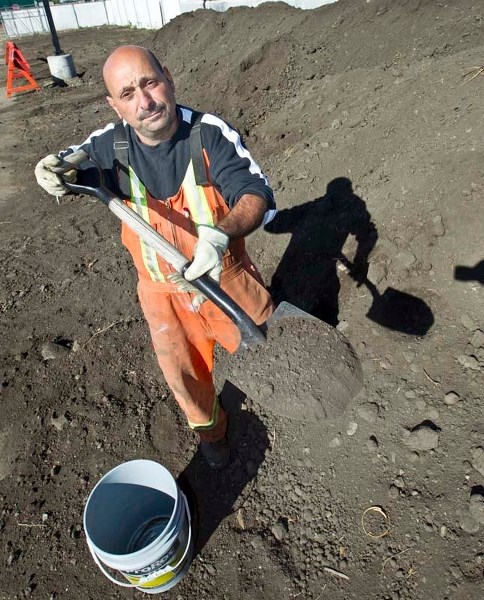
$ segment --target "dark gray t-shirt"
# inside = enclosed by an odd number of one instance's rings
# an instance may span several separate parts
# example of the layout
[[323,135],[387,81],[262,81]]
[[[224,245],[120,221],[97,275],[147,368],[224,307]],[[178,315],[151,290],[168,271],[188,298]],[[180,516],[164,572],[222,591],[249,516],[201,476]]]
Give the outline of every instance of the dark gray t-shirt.
[[[202,115],[201,126],[202,145],[208,155],[210,179],[231,209],[243,194],[253,194],[263,197],[267,202],[266,223],[273,217],[275,206],[273,192],[264,174],[244,145],[237,131],[221,119],[211,114],[207,113]],[[184,179],[190,160],[190,131],[197,114],[192,109],[178,105],[179,126],[173,138],[154,146],[149,146],[140,142],[134,130],[126,123],[125,127],[128,142],[129,163],[139,178],[153,197],[162,200],[176,195]],[[115,193],[119,193],[117,174],[114,165],[114,123],[110,123],[103,129],[95,131],[79,146],[73,146],[59,155],[63,156],[81,148],[99,163],[104,172],[106,185]],[[78,183],[86,185],[95,185],[97,181],[96,172],[89,163],[84,163],[78,176]]]

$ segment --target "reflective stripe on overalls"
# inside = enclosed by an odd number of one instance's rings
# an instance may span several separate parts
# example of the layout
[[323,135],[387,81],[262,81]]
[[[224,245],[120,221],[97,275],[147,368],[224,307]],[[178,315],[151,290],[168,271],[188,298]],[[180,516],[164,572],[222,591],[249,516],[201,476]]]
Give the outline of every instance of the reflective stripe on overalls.
[[[214,226],[214,221],[210,204],[204,192],[204,187],[196,184],[192,161],[190,161],[184,180],[181,187],[187,200],[191,220],[197,225],[203,224],[207,225]],[[131,200],[125,202],[140,216],[150,224],[150,212],[148,206],[147,196],[145,187],[136,174],[133,169],[129,166],[131,196]],[[165,282],[166,280],[159,266],[157,252],[139,237],[140,248],[144,266],[151,280],[158,282]]]

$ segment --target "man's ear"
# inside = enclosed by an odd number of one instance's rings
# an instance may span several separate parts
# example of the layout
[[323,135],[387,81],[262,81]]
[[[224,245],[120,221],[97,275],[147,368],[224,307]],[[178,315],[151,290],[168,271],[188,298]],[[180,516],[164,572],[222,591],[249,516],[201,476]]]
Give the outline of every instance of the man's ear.
[[106,96],[106,99],[111,108],[116,112],[117,116],[121,119],[122,117],[115,105],[115,103],[111,96]]
[[174,94],[175,92],[175,86],[174,81],[168,67],[164,66],[163,67],[163,71],[164,75],[168,81],[173,92]]

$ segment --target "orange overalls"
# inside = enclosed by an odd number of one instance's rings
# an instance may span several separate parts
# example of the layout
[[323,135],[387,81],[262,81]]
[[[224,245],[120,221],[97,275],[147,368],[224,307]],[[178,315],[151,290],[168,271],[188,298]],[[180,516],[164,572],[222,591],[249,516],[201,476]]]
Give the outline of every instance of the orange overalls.
[[[240,342],[240,332],[230,319],[210,301],[205,301],[197,312],[193,307],[191,294],[181,292],[165,277],[175,270],[160,257],[127,226],[122,224],[122,240],[132,256],[139,275],[138,292],[140,303],[149,327],[155,352],[166,381],[187,418],[189,426],[198,432],[202,440],[213,442],[223,438],[226,432],[227,420],[226,413],[219,405],[212,377],[214,344],[218,342],[230,352],[235,352]],[[214,225],[230,211],[222,197],[212,185],[197,186],[191,160],[183,182],[176,195],[163,201],[152,198],[130,166],[131,199],[124,201],[167,240],[178,248],[187,258],[192,259],[194,246],[197,239],[196,224]],[[223,260],[221,286],[258,325],[264,323],[274,310],[271,297],[263,285],[262,278],[246,253],[244,239],[231,242]],[[205,151],[204,156],[208,171],[208,161]]]

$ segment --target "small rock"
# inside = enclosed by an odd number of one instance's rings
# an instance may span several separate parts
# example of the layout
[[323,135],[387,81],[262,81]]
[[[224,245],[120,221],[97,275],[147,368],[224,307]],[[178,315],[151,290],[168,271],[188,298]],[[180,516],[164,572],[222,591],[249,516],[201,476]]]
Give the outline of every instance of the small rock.
[[398,499],[400,495],[400,491],[399,488],[394,485],[391,485],[388,491],[388,497],[392,500]]
[[347,320],[341,320],[336,327],[337,330],[343,333],[344,332],[348,330],[349,326],[349,324]]
[[358,428],[358,424],[355,422],[350,422],[348,425],[346,432],[348,436],[353,436],[356,432]]
[[72,350],[73,352],[77,352],[81,350],[81,344],[76,340],[74,340],[72,346]]
[[459,363],[466,368],[473,370],[479,370],[479,363],[476,357],[471,355],[472,356],[464,355],[460,355],[458,358]]
[[461,322],[465,328],[469,330],[474,331],[476,327],[472,319],[466,314],[465,314],[461,316]]
[[52,342],[46,342],[42,345],[41,352],[42,358],[47,361],[48,360],[53,360],[62,358],[69,353],[69,349],[63,345]]
[[284,538],[288,531],[287,525],[284,521],[280,521],[271,527],[271,531],[275,538],[279,541],[280,541]]
[[467,533],[472,534],[477,533],[479,529],[479,523],[469,514],[465,514],[461,519],[460,523],[461,529]]
[[370,402],[371,403],[366,403],[358,407],[356,410],[357,413],[361,418],[369,423],[374,423],[378,417],[379,411],[378,405]]
[[395,257],[395,261],[399,263],[402,267],[409,268],[416,263],[416,259],[415,255],[412,252],[408,251],[400,251]]
[[462,579],[463,575],[463,574],[460,568],[454,565],[451,565],[449,569],[450,574],[456,579],[458,580]]
[[341,446],[342,442],[341,436],[339,435],[336,436],[330,440],[329,445],[331,448],[335,448]]
[[306,520],[306,521],[310,521],[313,520],[313,516],[314,517],[312,508],[310,506],[306,506],[303,510],[302,513],[302,518]]
[[471,463],[472,467],[484,477],[484,448],[480,447],[472,449],[471,456]]
[[377,285],[385,278],[387,273],[384,265],[376,262],[371,262],[368,269],[367,277],[369,281],[375,285]]
[[375,436],[371,436],[366,442],[366,446],[369,452],[375,452],[377,451],[379,446],[377,438]]
[[64,427],[68,424],[68,422],[67,418],[63,415],[57,416],[57,413],[54,413],[51,417],[51,425],[53,425],[56,430],[61,431],[62,431]]
[[444,226],[442,222],[442,218],[439,214],[432,219],[432,231],[433,235],[437,237],[441,237],[445,234],[445,230]]
[[475,348],[479,348],[484,347],[484,332],[478,329],[474,333],[470,341],[470,344]]
[[457,404],[460,400],[460,395],[453,391],[450,391],[445,394],[444,399],[445,404],[446,404],[450,406]]
[[263,384],[261,384],[258,389],[260,397],[265,399],[269,398],[273,395],[274,391],[274,385],[269,382]]
[[416,392],[413,390],[407,390],[409,391],[405,392],[405,397],[409,399],[415,399],[416,397]]
[[471,515],[479,524],[484,525],[484,496],[479,493],[471,494],[469,506],[469,512]]
[[411,363],[414,361],[415,357],[415,353],[410,351],[404,351],[403,354],[404,359],[405,357],[406,362],[410,364]]
[[403,489],[405,487],[405,483],[402,477],[400,476],[393,481],[393,485],[399,489]]
[[415,450],[419,450],[424,451],[433,449],[437,447],[439,442],[439,433],[430,427],[425,425],[422,425],[411,431],[409,436],[404,441],[405,444]]

